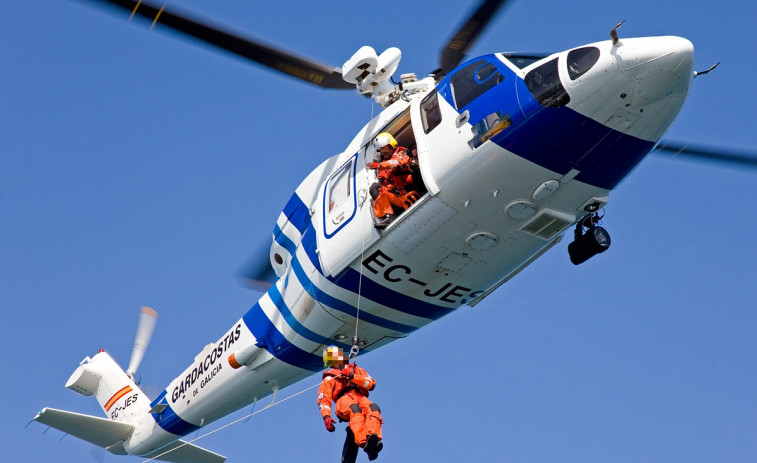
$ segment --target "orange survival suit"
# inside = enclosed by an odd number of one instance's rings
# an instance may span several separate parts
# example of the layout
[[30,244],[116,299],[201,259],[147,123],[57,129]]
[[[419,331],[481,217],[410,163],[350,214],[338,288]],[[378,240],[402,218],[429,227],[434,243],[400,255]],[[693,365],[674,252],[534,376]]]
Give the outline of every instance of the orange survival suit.
[[373,210],[376,218],[381,218],[394,213],[393,206],[405,210],[417,200],[420,195],[414,191],[407,192],[407,187],[414,182],[410,168],[413,160],[407,148],[398,146],[392,154],[389,160],[378,162],[369,163],[369,167],[378,170],[377,176],[380,183],[371,187],[371,195],[374,200]]
[[323,420],[331,419],[331,408],[332,402],[336,402],[336,415],[340,421],[347,421],[354,436],[355,443],[360,447],[364,447],[369,436],[376,434],[380,442],[382,438],[381,427],[382,419],[379,407],[368,399],[369,391],[375,388],[375,381],[365,370],[354,364],[345,364],[342,369],[330,368],[323,373],[323,378],[318,391],[318,404]]

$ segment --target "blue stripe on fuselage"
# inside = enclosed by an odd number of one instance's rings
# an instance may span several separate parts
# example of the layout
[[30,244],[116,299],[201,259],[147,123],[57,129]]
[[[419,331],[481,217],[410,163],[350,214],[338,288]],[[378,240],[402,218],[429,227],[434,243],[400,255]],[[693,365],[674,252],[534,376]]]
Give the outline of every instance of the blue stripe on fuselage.
[[319,371],[323,369],[323,363],[320,355],[314,355],[301,349],[288,340],[275,326],[268,317],[258,302],[243,316],[243,321],[256,339],[256,346],[267,349],[266,350],[278,359],[295,366],[315,372]]
[[273,285],[268,292],[268,294],[274,304],[282,315],[289,326],[302,337],[311,341],[326,345],[333,344],[343,348],[349,350],[351,346],[347,344],[336,342],[327,337],[322,336],[310,330],[299,322],[293,314],[283,299],[283,297],[277,287]]
[[302,238],[302,244],[310,262],[320,275],[323,275],[323,271],[320,264],[320,260],[317,254],[316,231],[311,221]]
[[[155,418],[160,427],[168,432],[179,436],[183,436],[200,429],[201,426],[187,422],[177,415],[170,405],[169,405],[163,413],[159,414],[160,418]],[[154,418],[157,414],[153,414]]]
[[183,436],[199,429],[201,426],[196,425],[188,422],[179,417],[168,403],[166,398],[167,394],[167,390],[164,390],[151,404],[151,408],[160,403],[166,404],[167,408],[162,413],[152,413],[152,415],[158,425],[164,430],[175,435]]
[[305,205],[296,192],[290,198],[282,212],[287,218],[289,222],[299,230],[302,235],[306,227],[310,222],[310,214],[308,206]]
[[[299,281],[311,297],[328,307],[356,318],[357,316],[357,309],[352,305],[337,298],[330,295],[313,284],[309,279],[306,272],[299,261],[296,257],[292,261],[292,268]],[[409,333],[417,329],[416,327],[395,322],[372,314],[368,312],[362,311],[360,315],[361,320],[385,328],[402,333]]]
[[[436,320],[451,312],[456,309],[439,306],[419,300],[390,289],[371,280],[363,275],[361,291],[361,295],[380,304],[394,309],[400,312],[419,317],[428,319],[429,321]],[[349,267],[335,278],[329,278],[330,281],[343,288],[348,290],[357,292],[361,276],[359,272]]]
[[296,245],[288,236],[284,234],[280,227],[276,224],[274,228],[274,240],[288,251],[290,255],[294,255],[296,251]]
[[[410,315],[435,320],[445,315],[455,309],[432,304],[410,297],[381,285],[364,276],[361,295],[382,305]],[[359,289],[360,273],[349,267],[335,277],[327,277],[329,281],[346,290],[357,293]],[[318,269],[319,274],[323,273],[320,267],[318,257],[315,251],[317,247],[314,228],[311,223],[302,239],[302,244],[312,265]],[[310,282],[303,270],[302,275],[298,275],[304,287]]]
[[612,129],[567,107],[553,108],[544,108],[533,98],[522,80],[518,79],[518,92],[522,106],[528,117],[518,125],[502,131],[492,139],[494,143],[523,158],[563,175],[574,169],[581,171],[576,180],[605,189],[612,190],[630,173],[654,146],[653,142],[640,139]]

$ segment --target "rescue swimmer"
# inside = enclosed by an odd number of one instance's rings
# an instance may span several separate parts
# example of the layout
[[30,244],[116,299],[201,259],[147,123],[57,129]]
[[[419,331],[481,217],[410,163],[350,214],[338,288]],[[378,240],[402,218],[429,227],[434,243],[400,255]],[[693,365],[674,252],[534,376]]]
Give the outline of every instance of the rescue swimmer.
[[343,449],[342,463],[355,463],[359,447],[363,449],[371,461],[376,459],[383,447],[381,426],[383,421],[379,407],[368,399],[369,392],[375,388],[376,382],[366,371],[354,363],[350,363],[342,348],[332,345],[326,348],[323,353],[324,366],[329,368],[323,373],[323,377],[318,393],[318,406],[327,431],[335,432],[335,422],[331,414],[331,403],[336,403],[336,417],[343,422],[348,422],[347,433]]

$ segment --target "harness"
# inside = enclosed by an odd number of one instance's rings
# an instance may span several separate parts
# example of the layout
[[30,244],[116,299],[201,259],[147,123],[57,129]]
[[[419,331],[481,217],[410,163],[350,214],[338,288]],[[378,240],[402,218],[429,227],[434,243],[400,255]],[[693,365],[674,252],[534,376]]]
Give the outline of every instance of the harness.
[[[350,391],[354,390],[359,392],[368,398],[369,392],[363,389],[351,382],[349,382],[333,397],[333,401],[335,402]],[[329,376],[333,376],[335,380],[341,375],[341,370],[335,369],[329,369],[323,373],[323,377]]]
[[[351,383],[349,385],[344,387],[339,391],[334,399],[334,401],[336,401],[347,393],[352,390],[359,391],[359,388]],[[367,392],[365,395],[367,396]]]

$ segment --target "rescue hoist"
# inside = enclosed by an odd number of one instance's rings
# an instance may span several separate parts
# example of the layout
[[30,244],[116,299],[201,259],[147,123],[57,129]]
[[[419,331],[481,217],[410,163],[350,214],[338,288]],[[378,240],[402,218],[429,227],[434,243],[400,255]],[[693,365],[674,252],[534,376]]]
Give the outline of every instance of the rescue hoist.
[[352,345],[349,354],[349,359],[353,364],[359,352],[359,342],[360,344],[359,338],[356,334],[352,340]]

